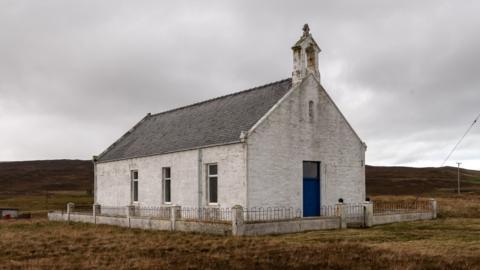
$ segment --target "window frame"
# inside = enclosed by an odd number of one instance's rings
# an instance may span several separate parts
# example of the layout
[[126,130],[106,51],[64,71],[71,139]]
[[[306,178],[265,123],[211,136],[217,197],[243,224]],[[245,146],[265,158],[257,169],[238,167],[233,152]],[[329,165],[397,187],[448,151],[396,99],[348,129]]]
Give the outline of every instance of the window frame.
[[[162,187],[163,193],[162,191],[163,199],[162,197],[163,204],[172,204],[171,180],[172,176],[171,174],[172,172],[171,167],[163,167],[162,170]],[[166,186],[167,180],[169,183],[169,201],[166,200]],[[166,172],[167,168],[169,171],[169,177],[166,176]]]
[[310,120],[314,120],[315,112],[315,107],[314,109],[315,104],[313,100],[309,100],[308,103],[308,116]]
[[[207,170],[206,168],[207,190],[207,199],[208,205],[216,205],[220,204],[218,202],[218,182],[219,176],[218,178],[219,173],[218,168],[218,164],[216,163],[208,163],[210,164],[206,164]],[[213,202],[209,199],[211,199],[210,193],[211,195],[211,189],[210,178],[216,178],[216,202]],[[210,166],[216,166],[217,171],[216,174],[211,174],[210,171]]]
[[[140,202],[139,201],[139,174],[138,170],[131,170],[131,200],[132,204]],[[136,195],[135,192],[135,181],[136,183]],[[136,201],[135,198],[135,194],[136,196]],[[136,173],[136,177],[135,179],[135,175]]]

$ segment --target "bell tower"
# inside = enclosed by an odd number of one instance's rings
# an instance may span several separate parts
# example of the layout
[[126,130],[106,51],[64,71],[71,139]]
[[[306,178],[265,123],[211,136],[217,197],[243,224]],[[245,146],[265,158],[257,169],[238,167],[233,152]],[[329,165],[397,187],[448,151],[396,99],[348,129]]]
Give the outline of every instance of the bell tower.
[[320,75],[318,65],[318,55],[321,50],[315,41],[310,33],[310,29],[307,23],[303,28],[303,34],[299,40],[295,44],[292,48],[293,52],[293,64],[292,81],[295,86],[299,83],[310,73],[317,77],[318,80],[320,80]]

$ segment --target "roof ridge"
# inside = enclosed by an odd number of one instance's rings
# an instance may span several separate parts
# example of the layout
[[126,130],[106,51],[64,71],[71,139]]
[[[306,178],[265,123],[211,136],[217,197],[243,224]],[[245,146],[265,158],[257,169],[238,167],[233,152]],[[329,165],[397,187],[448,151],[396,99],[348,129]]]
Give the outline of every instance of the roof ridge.
[[149,114],[147,118],[152,117],[167,113],[199,105],[213,101],[231,96],[232,96],[244,93],[266,87],[274,84],[278,84],[286,81],[291,80],[291,78],[288,78],[284,79],[272,82],[262,85],[232,93],[217,97],[205,100],[187,105],[175,108],[165,111],[153,114]]

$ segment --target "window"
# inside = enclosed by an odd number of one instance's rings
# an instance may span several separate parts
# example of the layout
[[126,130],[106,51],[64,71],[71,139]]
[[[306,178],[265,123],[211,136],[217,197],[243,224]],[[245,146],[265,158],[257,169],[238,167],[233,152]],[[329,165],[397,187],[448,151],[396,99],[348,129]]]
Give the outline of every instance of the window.
[[304,161],[303,164],[303,177],[306,178],[319,178],[319,174],[320,164],[319,162],[308,161]]
[[138,202],[138,171],[131,171],[131,177],[132,195],[131,193],[132,198],[132,202]]
[[314,117],[314,103],[311,99],[308,104],[308,114],[310,119],[312,120]]
[[208,191],[208,202],[212,204],[218,203],[218,168],[217,164],[210,164],[208,165],[207,166],[207,171]]
[[315,50],[312,44],[306,49],[307,59],[307,68],[311,71],[315,71],[316,65],[315,54]]
[[163,167],[163,191],[164,189],[163,197],[164,203],[171,203],[171,170],[169,167],[165,167],[164,169]]

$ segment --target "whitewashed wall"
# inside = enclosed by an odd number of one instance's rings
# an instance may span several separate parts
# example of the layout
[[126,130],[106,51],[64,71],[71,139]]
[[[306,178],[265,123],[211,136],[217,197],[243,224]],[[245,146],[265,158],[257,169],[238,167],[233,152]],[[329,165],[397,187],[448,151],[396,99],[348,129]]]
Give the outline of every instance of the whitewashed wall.
[[[302,161],[321,161],[321,205],[335,204],[341,197],[347,202],[362,202],[365,198],[365,189],[364,146],[347,123],[321,86],[313,77],[309,76],[306,80],[273,110],[247,138],[247,144],[234,144],[148,157],[96,164],[96,202],[103,205],[124,206],[131,203],[130,170],[139,170],[139,204],[147,206],[162,205],[162,167],[171,167],[172,187],[172,203],[184,206],[203,206],[207,205],[206,182],[206,164],[217,163],[219,171],[218,196],[220,207],[230,207],[237,204],[247,207],[289,207],[302,208],[303,200],[303,180]],[[310,100],[314,101],[314,116],[312,120],[308,114],[308,104]]]
[[245,158],[244,144],[232,144],[221,146],[211,147],[198,150],[191,150],[162,155],[101,163],[96,164],[96,198],[98,204],[112,206],[123,206],[131,204],[131,187],[130,170],[139,170],[139,205],[150,206],[159,206],[163,204],[162,177],[162,167],[171,167],[171,198],[172,204],[194,207],[205,206],[207,202],[206,187],[206,164],[213,163],[218,163],[218,198],[220,207],[230,207],[236,204],[245,205],[246,201]]
[[[319,83],[310,75],[303,83],[279,104],[272,112],[248,137],[248,207],[287,207],[302,208],[303,204],[303,161],[321,161],[321,205],[329,205],[336,203],[340,197],[346,202],[361,202],[365,200],[365,184],[364,149],[363,143],[354,133]],[[314,116],[312,120],[308,114],[308,104],[310,100],[314,101]]]

